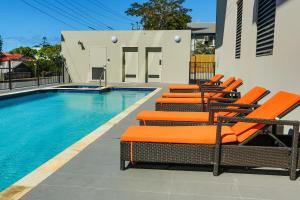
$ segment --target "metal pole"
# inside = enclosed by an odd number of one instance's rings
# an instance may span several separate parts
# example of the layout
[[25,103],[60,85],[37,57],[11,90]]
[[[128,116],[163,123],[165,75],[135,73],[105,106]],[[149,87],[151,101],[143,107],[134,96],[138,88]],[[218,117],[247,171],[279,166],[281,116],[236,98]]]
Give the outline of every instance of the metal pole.
[[40,82],[39,77],[40,79],[39,74],[39,68],[37,62],[36,65],[36,71],[37,75],[36,73],[37,77],[37,85],[40,86]]
[[11,70],[11,61],[10,59],[8,63],[9,65],[9,74],[8,72],[9,80],[9,89],[12,90],[12,83]]
[[55,75],[58,75],[58,83],[62,82],[61,81],[61,72],[62,66],[62,62],[60,63],[60,67],[57,71],[59,72]]
[[104,70],[105,74],[105,87],[107,87],[107,72],[106,67],[104,68],[105,72]]
[[191,84],[191,60],[189,63],[189,84]]
[[65,72],[64,61],[62,61],[62,75],[63,83],[65,83]]

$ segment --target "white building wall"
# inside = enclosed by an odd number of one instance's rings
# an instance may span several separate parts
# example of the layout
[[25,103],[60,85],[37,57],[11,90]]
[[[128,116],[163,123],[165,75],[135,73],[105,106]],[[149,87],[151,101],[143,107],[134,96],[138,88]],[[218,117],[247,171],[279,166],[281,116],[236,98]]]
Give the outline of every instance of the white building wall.
[[[9,68],[9,62],[7,61],[3,62],[0,62],[0,67],[3,68]],[[23,62],[21,61],[11,61],[11,67],[13,68],[17,66]],[[5,69],[2,69],[2,73],[4,70]]]
[[[62,53],[65,58],[70,75],[73,82],[84,83],[90,82],[89,49],[93,46],[107,47],[107,59],[111,60],[107,64],[108,82],[122,82],[122,47],[138,47],[139,57],[139,69],[138,82],[145,82],[146,58],[146,47],[161,47],[163,56],[162,78],[162,82],[169,83],[188,83],[190,53],[191,33],[188,29],[183,31],[175,30],[173,31],[65,31],[61,33],[65,41],[62,41]],[[181,36],[181,42],[177,43],[173,40],[176,35]],[[118,40],[117,44],[111,41],[112,36],[116,36]],[[81,41],[85,49],[86,50],[82,50],[80,45],[78,45],[78,41]]]
[[[299,48],[300,44],[299,36],[300,32],[300,24],[296,21],[300,19],[299,7],[300,9],[300,0],[289,0],[287,1],[277,0],[276,20],[275,29],[274,48],[273,55],[260,57],[256,57],[256,23],[254,23],[255,6],[255,0],[243,0],[243,7],[242,37],[241,48],[241,59],[235,59],[236,20],[237,0],[227,0],[227,6],[224,0],[218,0],[217,34],[216,64],[218,73],[224,73],[227,77],[232,75],[244,79],[244,84],[241,90],[245,92],[254,86],[259,85],[271,90],[271,95],[281,90],[292,92],[300,95],[300,64],[299,60],[300,54]],[[300,120],[300,110],[299,108],[287,116],[288,118]],[[222,9],[226,9],[226,13],[221,14]],[[222,22],[225,17],[225,23]]]

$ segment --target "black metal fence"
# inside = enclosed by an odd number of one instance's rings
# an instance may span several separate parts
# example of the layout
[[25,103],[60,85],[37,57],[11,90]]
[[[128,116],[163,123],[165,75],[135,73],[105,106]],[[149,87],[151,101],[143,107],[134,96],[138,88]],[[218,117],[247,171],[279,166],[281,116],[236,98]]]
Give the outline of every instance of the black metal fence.
[[63,65],[59,67],[55,68],[57,70],[47,71],[42,70],[37,66],[33,72],[17,72],[11,67],[11,63],[6,67],[1,67],[0,65],[0,91],[3,90],[10,90],[29,87],[34,87],[51,85],[56,84],[72,82],[68,74],[68,72]]
[[197,83],[203,81],[203,80],[207,80],[211,78],[215,75],[215,62],[190,62],[189,75],[189,82],[193,84],[193,83]]

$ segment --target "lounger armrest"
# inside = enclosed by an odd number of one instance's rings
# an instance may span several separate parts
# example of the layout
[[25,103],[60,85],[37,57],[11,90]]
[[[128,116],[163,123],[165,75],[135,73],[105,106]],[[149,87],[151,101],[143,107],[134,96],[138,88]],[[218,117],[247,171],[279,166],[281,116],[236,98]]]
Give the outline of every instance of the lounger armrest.
[[229,91],[225,91],[211,90],[201,90],[200,88],[201,96],[204,97],[205,93],[209,93],[207,92],[214,93],[228,95],[238,96],[236,97],[240,98],[241,95],[240,92]]
[[230,98],[221,98],[209,97],[208,100],[207,105],[208,103],[208,106],[209,108],[212,103],[218,103],[216,102],[220,103],[222,102],[225,103],[232,103],[236,101],[236,99]]
[[197,84],[201,86],[202,85],[208,82],[212,82],[211,81],[210,79],[201,79],[197,81]]
[[[217,93],[221,94],[219,93],[226,95],[231,94],[229,95],[238,96],[236,97],[240,98],[240,92],[234,92],[230,91],[232,92],[222,91],[212,91],[213,93]],[[204,91],[200,89],[201,93],[202,107],[204,110],[205,97],[206,99],[205,95],[205,91]],[[208,104],[208,101],[207,102]]]
[[213,88],[211,89],[218,88],[225,89],[225,87],[222,87],[218,85],[201,85],[200,87],[205,89],[208,88]]
[[205,93],[206,91],[206,93],[209,92],[214,93],[227,94],[240,95],[240,92],[230,91],[225,91],[221,90],[221,91],[217,89],[207,90],[201,91],[201,88],[200,91]]
[[242,104],[232,103],[216,102],[211,102],[210,105],[211,109],[213,107],[229,107],[229,106],[241,108],[255,108],[253,109],[260,107],[260,105],[256,104]]
[[215,81],[217,82],[212,82],[217,86],[218,86],[224,82],[221,81]]
[[212,87],[206,86],[204,87],[200,87],[200,92],[212,92],[216,93],[224,90],[224,88],[220,87]]
[[228,106],[224,107],[220,107],[221,106],[217,107],[210,107],[209,110],[209,124],[214,124],[215,118],[215,113],[220,112],[231,112],[243,114],[248,114],[252,112],[254,110],[250,109],[246,109],[234,108],[225,108]]
[[268,125],[279,125],[296,126],[300,126],[300,121],[292,120],[274,120],[258,118],[247,118],[235,117],[231,117],[219,116],[218,119],[218,123],[220,120],[221,124],[223,122],[241,122],[258,123]]

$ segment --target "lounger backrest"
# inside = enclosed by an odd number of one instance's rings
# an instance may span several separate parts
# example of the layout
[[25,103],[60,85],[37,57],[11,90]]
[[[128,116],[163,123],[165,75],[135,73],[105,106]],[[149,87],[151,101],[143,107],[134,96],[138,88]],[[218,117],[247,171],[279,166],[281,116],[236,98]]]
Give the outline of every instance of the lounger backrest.
[[[246,118],[272,119],[274,120],[278,117],[283,117],[282,115],[286,114],[289,110],[300,103],[300,96],[296,94],[280,91],[275,95],[263,104],[258,108],[246,116]],[[258,131],[265,127],[265,125],[263,124],[253,123],[239,122],[232,126],[233,130],[237,136],[237,138],[239,142],[243,142],[244,141],[250,137]]]
[[220,87],[225,87],[225,88],[229,86],[229,85],[235,81],[235,77],[231,77],[229,78],[221,84],[220,83]]
[[[251,104],[255,103],[269,92],[268,90],[262,87],[256,86],[249,91],[239,99],[233,103],[240,104]],[[232,117],[237,115],[237,113],[233,112],[219,112],[218,114],[222,116],[228,116]],[[230,108],[235,108],[233,107],[227,107]]]
[[221,80],[224,76],[225,75],[220,74],[216,74],[215,76],[210,79],[210,83],[215,83]]
[[[229,92],[230,92],[236,89],[243,84],[243,81],[240,79],[238,79],[236,80],[222,91]],[[222,93],[218,93],[213,96],[214,97],[219,98],[217,97],[222,97],[226,94]]]

